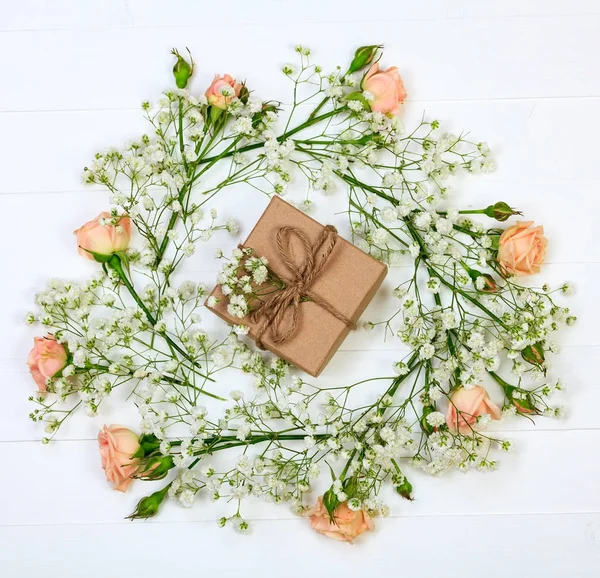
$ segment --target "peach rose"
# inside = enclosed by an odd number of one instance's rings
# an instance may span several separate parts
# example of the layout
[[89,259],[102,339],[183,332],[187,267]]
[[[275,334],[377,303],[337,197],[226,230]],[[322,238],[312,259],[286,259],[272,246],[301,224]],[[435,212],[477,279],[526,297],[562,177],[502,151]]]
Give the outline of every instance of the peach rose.
[[454,432],[458,431],[462,434],[470,434],[478,416],[485,414],[489,414],[493,420],[501,420],[501,411],[491,400],[487,391],[481,386],[477,386],[471,389],[466,389],[462,387],[455,391],[451,397],[447,412],[446,419],[447,424],[450,430]]
[[334,518],[335,522],[332,522],[328,513],[323,503],[323,498],[319,497],[316,504],[306,512],[306,516],[310,517],[310,523],[313,530],[328,537],[341,541],[351,542],[362,533],[368,530],[373,531],[375,527],[374,523],[367,512],[363,510],[355,511],[351,510],[346,502],[341,503],[334,511]]
[[94,261],[95,259],[91,252],[104,256],[110,256],[117,252],[124,251],[128,248],[130,240],[130,232],[131,224],[129,216],[117,217],[119,224],[112,224],[113,218],[111,214],[107,212],[103,212],[94,219],[85,224],[73,233],[76,234],[79,250],[79,254]]
[[119,425],[104,426],[98,435],[99,448],[102,460],[102,464],[107,480],[114,483],[114,489],[124,493],[133,480],[133,476],[137,473],[141,460],[132,457],[140,447],[138,436],[130,430]]
[[34,346],[28,355],[27,362],[31,374],[40,391],[45,393],[47,384],[47,380],[55,375],[65,367],[67,363],[67,353],[64,346],[56,341],[56,339],[52,334],[45,337],[38,337],[34,338]]
[[498,261],[501,267],[508,273],[516,275],[527,275],[538,273],[545,257],[547,241],[543,234],[544,230],[542,226],[530,228],[534,221],[519,222],[506,229],[499,238]]
[[236,80],[228,74],[220,78],[217,74],[205,94],[210,105],[223,110],[230,104],[233,98],[239,96],[242,84],[236,82]]
[[401,106],[407,95],[401,78],[397,68],[393,67],[383,70],[379,70],[379,64],[375,63],[370,68],[363,79],[361,87],[363,91],[369,92],[372,98],[369,102],[370,107],[372,111],[390,114],[396,116],[400,114]]

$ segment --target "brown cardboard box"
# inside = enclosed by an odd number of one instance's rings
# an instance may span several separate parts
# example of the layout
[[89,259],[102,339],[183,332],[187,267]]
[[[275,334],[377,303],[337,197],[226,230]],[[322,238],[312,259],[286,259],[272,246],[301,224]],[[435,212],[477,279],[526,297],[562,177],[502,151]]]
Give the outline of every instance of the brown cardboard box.
[[[380,286],[387,273],[387,267],[339,236],[334,247],[322,270],[311,284],[310,291],[329,302],[340,313],[352,321],[356,322]],[[312,301],[304,301],[300,303],[298,329],[288,341],[278,344],[273,343],[269,330],[263,335],[262,342],[267,349],[313,376],[318,376],[351,330],[345,323]],[[280,197],[274,196],[245,242],[243,246],[253,248],[257,255],[266,257],[272,270],[285,280],[290,274],[281,257],[275,243],[276,234],[280,227],[288,225],[299,228],[313,244],[323,229],[321,224],[284,201]],[[217,286],[210,294],[220,300],[211,310],[230,324],[244,324],[250,327],[249,333],[252,338],[256,336],[256,324],[251,323],[248,317],[241,319],[233,317],[227,311],[228,301]],[[294,260],[302,257],[302,244],[292,237],[290,243]]]

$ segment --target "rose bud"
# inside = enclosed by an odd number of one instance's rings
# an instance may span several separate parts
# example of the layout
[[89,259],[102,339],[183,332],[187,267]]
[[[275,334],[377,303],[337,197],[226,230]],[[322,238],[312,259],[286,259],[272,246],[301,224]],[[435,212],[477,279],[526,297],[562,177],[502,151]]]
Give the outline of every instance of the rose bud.
[[413,501],[412,492],[413,488],[411,483],[405,478],[401,484],[397,485],[395,489],[398,494],[409,501]]
[[351,476],[353,477],[348,478],[343,481],[343,490],[346,495],[349,499],[355,497],[358,490],[358,481],[356,476]]
[[358,48],[355,53],[354,57],[346,74],[350,74],[358,71],[368,64],[370,64],[377,53],[378,49],[382,48],[382,45],[372,45],[368,46],[363,46]]
[[332,488],[331,488],[325,492],[322,497],[322,503],[324,507],[329,514],[332,519],[335,509],[341,504]]
[[393,67],[380,71],[378,63],[374,63],[363,78],[361,87],[364,92],[369,93],[367,97],[371,111],[378,112],[395,116],[400,115],[401,106],[407,95],[401,78],[397,68]]
[[34,338],[34,346],[28,355],[27,362],[31,374],[40,392],[47,392],[47,380],[57,375],[67,364],[68,354],[65,347],[57,341],[53,335],[49,335],[45,337],[38,337]]
[[526,414],[538,414],[539,412],[535,407],[529,398],[529,396],[525,397],[527,398],[516,400],[518,399],[511,398],[512,403],[518,411],[519,413]]
[[507,220],[510,217],[514,215],[522,215],[522,212],[512,209],[507,203],[503,202],[497,202],[496,204],[490,205],[484,210],[484,214],[489,217],[497,220],[502,222]]
[[[530,394],[514,386],[506,384],[503,387],[506,396],[512,405],[522,414],[539,414],[539,412],[531,400]],[[516,391],[518,395],[514,395]]]
[[498,287],[493,277],[489,274],[470,268],[465,262],[461,262],[462,266],[467,272],[478,291],[488,293],[494,293],[498,291]]
[[461,386],[451,395],[446,417],[446,422],[451,432],[459,432],[464,435],[468,435],[472,433],[478,417],[484,414],[489,414],[493,420],[501,420],[501,411],[491,400],[487,391],[481,386],[477,386],[471,389],[466,389]]
[[470,268],[464,264],[463,265],[467,271],[475,286],[478,291],[485,293],[494,293],[498,291],[498,287],[496,282],[493,277],[489,274],[480,272],[480,271]]
[[544,365],[545,358],[545,354],[544,349],[542,343],[538,342],[528,346],[521,351],[521,355],[524,360],[533,365],[540,366]]
[[272,112],[276,113],[280,111],[279,104],[281,103],[270,101],[268,102],[264,102],[260,111],[256,112],[252,117],[252,127],[257,128],[260,124],[265,116],[268,112]]
[[347,501],[340,504],[336,507],[331,516],[323,502],[323,497],[319,497],[316,504],[312,508],[307,511],[305,515],[309,517],[312,529],[319,533],[336,540],[350,542],[367,530],[373,531],[375,528],[374,524],[368,513],[364,510],[353,511],[348,505]]
[[248,103],[248,101],[250,93],[245,83],[242,83],[239,93],[238,97],[240,100],[244,105]]
[[175,465],[172,456],[167,455],[165,456],[157,456],[151,457],[140,466],[140,473],[135,476],[138,478],[146,481],[151,480],[159,480],[164,478]]
[[222,77],[215,76],[213,81],[205,93],[208,100],[209,104],[218,109],[225,110],[234,97],[239,97],[243,85],[236,82],[236,80],[228,74]]
[[424,405],[421,417],[419,418],[419,422],[423,431],[427,434],[431,434],[438,428],[434,428],[427,420],[428,415],[436,411],[436,407],[429,405]]
[[139,458],[132,457],[139,450],[139,442],[137,434],[119,424],[118,425],[104,426],[98,435],[99,450],[101,455],[102,464],[107,480],[114,484],[114,489],[123,492],[127,490],[139,468],[140,464]]
[[79,254],[86,258],[100,262],[107,262],[113,254],[125,251],[128,247],[130,242],[130,229],[131,225],[129,216],[113,217],[109,212],[103,212],[93,220],[88,222],[74,232],[76,234],[79,250]]
[[156,492],[149,496],[142,498],[138,503],[133,513],[126,518],[133,520],[134,519],[146,519],[155,516],[158,512],[171,484],[170,484],[161,490]]
[[191,63],[189,63],[182,57],[178,51],[174,48],[171,52],[177,59],[177,61],[173,67],[173,73],[176,82],[176,86],[181,89],[185,88],[194,71],[194,62],[189,49],[187,49]]
[[485,273],[481,275],[481,280],[476,283],[477,287],[481,292],[488,293],[494,293],[498,291],[498,287],[495,280],[491,275]]
[[538,273],[544,260],[547,246],[547,240],[543,234],[544,230],[542,226],[530,228],[534,221],[520,222],[504,231],[499,239],[497,260],[502,269],[509,274],[521,276]]

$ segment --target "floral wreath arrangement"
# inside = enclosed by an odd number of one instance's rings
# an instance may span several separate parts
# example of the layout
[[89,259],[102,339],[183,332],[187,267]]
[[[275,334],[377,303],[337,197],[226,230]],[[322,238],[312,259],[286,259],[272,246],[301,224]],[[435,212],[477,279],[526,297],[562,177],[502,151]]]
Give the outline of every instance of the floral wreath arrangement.
[[[98,436],[102,467],[116,489],[125,492],[133,480],[164,480],[159,489],[139,501],[130,519],[154,517],[168,497],[189,508],[200,495],[233,503],[233,511],[218,523],[248,530],[240,505],[250,496],[289,504],[297,513],[308,517],[313,530],[346,542],[375,527],[372,518],[389,513],[379,493],[387,486],[403,499],[412,500],[411,467],[434,475],[447,470],[494,470],[498,454],[512,445],[485,429],[491,420],[559,415],[549,398],[564,386],[548,376],[550,354],[559,352],[554,333],[577,319],[554,299],[573,290],[569,282],[555,289],[524,287],[517,278],[538,273],[548,244],[541,227],[527,221],[498,225],[521,213],[502,201],[478,210],[459,210],[451,205],[448,180],[458,173],[490,173],[495,164],[485,143],[441,131],[439,122],[425,120],[407,132],[400,117],[406,92],[397,67],[380,68],[381,45],[359,47],[348,68],[327,73],[310,61],[310,50],[298,45],[300,65],[282,68],[294,87],[292,104],[256,100],[248,86],[227,75],[215,77],[203,95],[187,89],[196,64],[173,49],[175,88],[166,90],[156,104],[142,103],[150,132],[120,148],[98,153],[84,172],[84,181],[108,188],[111,208],[75,231],[80,255],[98,263],[98,274],[84,283],[54,280],[36,298],[38,312],[28,314],[28,322],[42,324],[47,334],[36,338],[27,362],[38,389],[30,418],[45,425],[47,444],[69,416],[81,408],[93,417],[113,391],[124,389],[141,416],[140,434],[118,425],[105,426]],[[199,243],[224,230],[238,234],[234,220],[221,221],[208,202],[232,186],[254,188],[278,200],[293,179],[306,183],[306,196],[298,208],[308,212],[313,194],[330,194],[341,186],[347,194],[350,244],[306,216],[319,237],[285,225],[268,241],[288,266],[275,268],[259,246],[240,245],[226,258],[213,292],[192,281],[176,282],[176,273]],[[301,337],[307,326],[302,317],[315,309],[338,324],[339,341],[349,332],[385,274],[386,266],[407,265],[411,274],[393,290],[395,313],[386,319],[361,323],[366,331],[380,324],[399,341],[397,361],[382,375],[336,387],[324,387],[280,357],[253,347],[249,337],[272,351],[312,340]],[[343,248],[383,270],[368,296],[348,314],[316,291],[342,265],[328,255]],[[233,329],[226,338],[208,335],[200,315],[208,307],[232,321]],[[222,385],[251,376],[253,388],[223,393]],[[311,499],[311,488],[322,484],[324,493]]]

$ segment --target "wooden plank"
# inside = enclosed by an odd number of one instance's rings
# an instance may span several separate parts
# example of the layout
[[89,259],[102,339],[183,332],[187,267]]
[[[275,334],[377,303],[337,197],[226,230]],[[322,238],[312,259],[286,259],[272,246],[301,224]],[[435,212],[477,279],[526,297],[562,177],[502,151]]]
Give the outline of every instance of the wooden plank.
[[[597,479],[600,474],[600,463],[591,456],[589,448],[597,447],[600,442],[600,431],[561,431],[509,432],[515,447],[514,454],[503,457],[500,469],[492,474],[470,473],[466,475],[457,472],[436,478],[407,468],[414,487],[415,501],[408,503],[386,487],[381,496],[391,509],[392,515],[405,517],[434,516],[600,512],[600,495],[597,491]],[[162,487],[165,482],[136,482],[127,494],[115,493],[104,479],[96,441],[69,441],[43,446],[38,442],[2,443],[3,457],[7,464],[20,464],[19,475],[6,476],[0,499],[1,525],[55,525],[85,523],[130,523],[124,520],[141,497]],[[165,504],[159,519],[163,521],[210,521],[235,512],[235,506],[222,501],[211,503],[205,495],[192,509],[182,508],[172,503]],[[244,506],[244,515],[251,519],[288,519],[294,517],[288,508],[252,498]],[[314,491],[322,491],[328,482],[324,478]],[[214,456],[210,461],[218,466],[220,457]]]
[[[549,375],[549,380],[560,378],[567,388],[567,392],[553,400],[554,406],[563,405],[567,416],[561,419],[537,417],[534,423],[522,418],[504,419],[499,423],[490,425],[490,430],[519,431],[598,429],[597,409],[600,405],[600,380],[595,371],[596,361],[600,355],[600,346],[591,347],[565,347],[559,356],[553,357],[553,367]],[[26,368],[24,359],[28,348],[23,342],[24,350],[19,359],[0,360],[0,371],[4,377],[4,404],[11,409],[0,422],[0,442],[40,440],[45,436],[44,425],[31,422],[27,417],[35,406],[27,399],[35,390],[35,386]],[[395,349],[379,350],[349,350],[346,344],[335,356],[318,380],[308,378],[310,382],[325,388],[346,385],[373,377],[393,375],[392,366],[408,352],[398,342]],[[104,401],[97,417],[89,419],[82,411],[71,417],[56,436],[55,440],[93,440],[105,422],[121,423],[135,430],[141,418],[133,404],[126,401],[130,388],[114,392],[110,399]],[[230,371],[220,376],[214,389],[226,397],[235,382],[235,388],[251,391],[253,379],[238,372]],[[371,401],[379,394],[386,382],[370,382],[359,387],[355,395],[358,400]],[[484,384],[497,404],[503,403],[502,392],[489,379]],[[221,414],[224,404],[206,399],[212,412]],[[510,374],[503,371],[503,375],[510,381]]]
[[[196,552],[193,565],[204,573],[217,574],[227,578],[240,575],[278,575],[283,572],[289,578],[302,578],[315,572],[315,565],[322,569],[344,558],[344,575],[355,577],[374,574],[386,574],[398,567],[402,573],[414,575],[443,575],[447,578],[462,578],[470,573],[484,571],[487,578],[596,578],[600,557],[600,513],[564,514],[493,516],[438,516],[418,518],[390,518],[378,521],[376,533],[362,536],[353,547],[333,542],[310,531],[306,521],[299,519],[282,521],[268,520],[253,522],[251,536],[240,535],[228,529],[219,530],[211,523],[148,523],[56,526],[50,529],[44,526],[0,527],[0,559],[9,578],[29,578],[43,568],[46,578],[103,578],[118,569],[120,576],[137,575],[140,569],[140,557],[148,552],[150,544],[163,555],[152,555],[152,568],[143,571],[151,576],[185,575],[190,572],[190,557],[179,553]],[[268,550],[256,544],[268,544]]]
[[[351,61],[351,46],[371,41],[386,43],[387,50],[383,65],[399,65],[412,99],[439,100],[600,95],[600,75],[590,74],[588,61],[579,55],[598,53],[600,48],[600,16],[589,15],[545,18],[416,20],[404,26],[393,19],[376,24],[376,40],[365,38],[363,22],[340,23],[333,26],[328,22],[267,24],[172,27],[160,28],[160,35],[152,28],[125,28],[5,32],[0,35],[0,54],[19,54],[19,58],[5,59],[0,66],[0,75],[10,81],[10,90],[0,90],[0,110],[59,110],[101,108],[133,108],[168,84],[172,58],[169,53],[172,46],[189,46],[199,62],[195,88],[202,91],[217,70],[248,79],[251,87],[267,98],[285,101],[289,98],[289,80],[278,71],[285,62],[294,61],[293,44],[300,41],[314,49],[316,61],[326,70]],[[243,38],[244,50],[239,49],[239,42],[223,42],[223,38]],[[22,65],[23,61],[35,63],[35,69]],[[423,38],[436,40],[423,43]]]
[[[474,203],[478,195],[495,185],[494,194],[512,203],[530,203],[526,210],[545,210],[547,203],[539,203],[540,196],[568,211],[576,210],[585,198],[596,209],[599,198],[587,188],[597,186],[595,135],[600,131],[600,119],[595,112],[600,105],[600,98],[581,99],[501,100],[477,102],[411,102],[406,105],[404,120],[407,127],[417,126],[425,110],[427,118],[440,120],[444,129],[456,133],[467,132],[474,141],[487,141],[493,150],[498,167],[496,172],[485,175],[466,175],[452,182],[454,189],[465,194],[460,200]],[[152,127],[143,118],[141,109],[47,113],[0,114],[0,134],[12,136],[0,142],[0,155],[11,170],[4,173],[0,188],[0,193],[60,192],[83,190],[81,178],[83,167],[91,162],[95,153],[111,146],[121,146],[131,139],[138,138]],[[298,178],[289,191],[305,194],[305,183]]]

